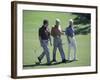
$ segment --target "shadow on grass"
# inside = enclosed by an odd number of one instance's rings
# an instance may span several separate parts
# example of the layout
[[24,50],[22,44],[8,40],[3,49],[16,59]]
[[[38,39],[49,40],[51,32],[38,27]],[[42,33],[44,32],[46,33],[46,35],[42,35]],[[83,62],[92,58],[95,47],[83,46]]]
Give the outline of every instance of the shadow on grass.
[[[62,62],[55,62],[55,63],[52,63],[48,65],[47,63],[41,63],[40,65],[37,61],[36,64],[31,64],[31,65],[23,65],[23,67],[35,67],[35,66],[52,66],[52,65],[67,64],[75,61],[75,60],[70,60],[69,62],[67,59],[65,63],[62,63]],[[77,60],[76,61],[77,61]]]

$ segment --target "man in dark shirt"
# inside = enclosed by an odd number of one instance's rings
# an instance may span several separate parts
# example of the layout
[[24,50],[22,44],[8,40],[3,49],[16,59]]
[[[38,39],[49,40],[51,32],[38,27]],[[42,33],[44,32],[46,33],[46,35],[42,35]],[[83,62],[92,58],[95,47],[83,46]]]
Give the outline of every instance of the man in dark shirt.
[[50,64],[50,55],[48,46],[48,42],[50,39],[50,44],[53,45],[51,43],[50,32],[48,28],[48,20],[44,20],[43,23],[42,27],[40,28],[39,29],[39,39],[41,46],[43,49],[43,50],[42,54],[38,57],[39,63],[41,63],[41,61],[46,54],[47,61],[47,64]]

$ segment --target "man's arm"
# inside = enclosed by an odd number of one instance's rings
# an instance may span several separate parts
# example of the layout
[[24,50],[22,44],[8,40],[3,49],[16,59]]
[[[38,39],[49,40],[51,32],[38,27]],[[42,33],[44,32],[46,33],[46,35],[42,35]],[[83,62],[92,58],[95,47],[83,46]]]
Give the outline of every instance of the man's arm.
[[67,37],[68,43],[70,43],[70,41],[69,37],[70,37],[68,28],[65,29],[65,34]]
[[52,45],[51,34],[49,28],[48,30],[49,36],[48,34],[49,37],[51,47]]
[[67,37],[68,43],[70,43],[70,40],[68,34]]
[[62,29],[61,30],[61,26],[59,26],[60,35],[64,35],[64,33]]
[[51,32],[51,36],[53,36],[54,38],[54,33],[53,28],[52,26]]
[[51,36],[49,36],[50,44],[52,47],[52,43]]
[[40,44],[42,44],[41,33],[41,31],[40,28],[38,33],[40,34],[38,34],[39,38]]

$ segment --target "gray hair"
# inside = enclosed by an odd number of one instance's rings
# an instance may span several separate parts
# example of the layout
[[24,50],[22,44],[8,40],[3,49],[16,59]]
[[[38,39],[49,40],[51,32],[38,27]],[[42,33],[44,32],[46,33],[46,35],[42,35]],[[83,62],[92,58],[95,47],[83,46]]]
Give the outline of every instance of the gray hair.
[[73,19],[71,19],[68,21],[73,23]]

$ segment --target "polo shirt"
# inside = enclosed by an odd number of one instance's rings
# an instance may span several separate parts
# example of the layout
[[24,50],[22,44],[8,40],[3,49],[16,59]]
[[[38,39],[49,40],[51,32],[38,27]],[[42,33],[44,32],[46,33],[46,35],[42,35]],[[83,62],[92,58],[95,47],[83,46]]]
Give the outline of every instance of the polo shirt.
[[66,28],[65,33],[67,36],[73,37],[74,35],[74,31],[73,27],[70,26]]
[[50,34],[49,30],[45,27],[41,26],[43,27],[39,28],[39,38],[40,36],[42,40],[48,40],[50,36]]

